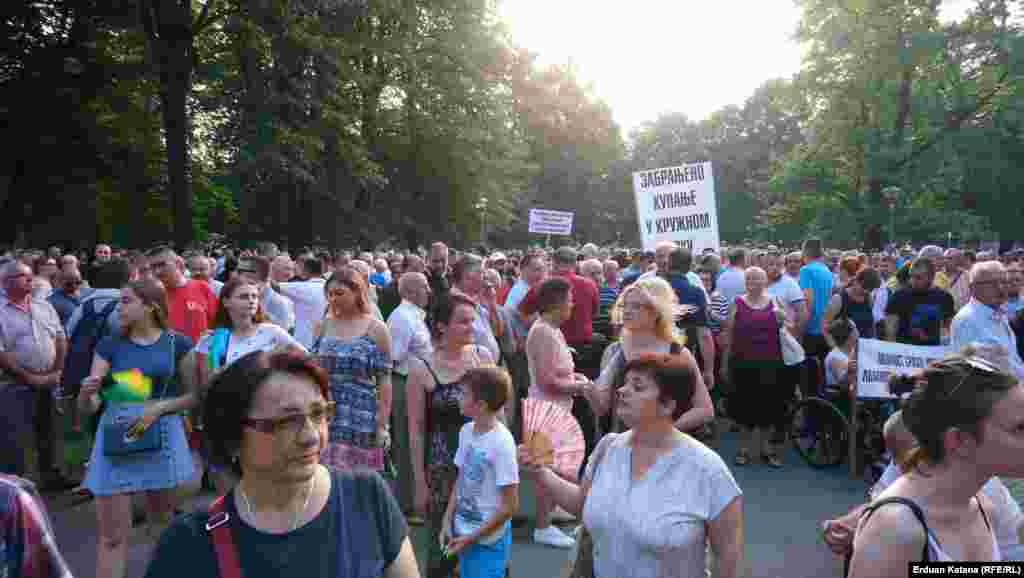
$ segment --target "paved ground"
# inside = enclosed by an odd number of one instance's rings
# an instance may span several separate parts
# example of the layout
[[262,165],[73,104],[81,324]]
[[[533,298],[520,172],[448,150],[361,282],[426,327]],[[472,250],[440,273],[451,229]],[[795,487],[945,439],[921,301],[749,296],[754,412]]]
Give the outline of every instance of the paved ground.
[[[842,575],[841,563],[830,554],[820,540],[819,524],[823,519],[844,511],[863,500],[864,482],[848,479],[845,469],[813,470],[802,464],[793,452],[786,455],[786,466],[779,471],[762,464],[752,464],[741,468],[733,467],[734,474],[745,495],[745,524],[746,548],[744,577],[753,578],[828,578]],[[77,577],[89,577],[94,575],[95,545],[95,520],[91,503],[70,507],[57,497],[50,505],[59,544]],[[528,541],[531,529],[528,523],[516,527],[511,574],[517,577],[542,578],[560,576],[568,563],[568,552],[535,545]],[[129,543],[128,578],[142,577],[151,547],[140,533],[135,533]],[[722,454],[731,465],[733,453],[733,436],[725,433],[721,445]],[[428,539],[425,532],[417,530],[413,538],[420,546]],[[203,508],[209,497],[198,497],[190,505]],[[526,495],[523,512],[528,512],[533,501]]]

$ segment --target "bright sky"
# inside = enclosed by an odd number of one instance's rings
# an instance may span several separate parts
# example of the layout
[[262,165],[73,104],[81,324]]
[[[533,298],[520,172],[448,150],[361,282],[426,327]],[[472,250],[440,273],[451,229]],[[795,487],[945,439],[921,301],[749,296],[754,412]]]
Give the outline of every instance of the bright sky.
[[[499,10],[516,43],[538,53],[541,63],[572,63],[582,81],[592,83],[596,94],[608,102],[626,137],[631,129],[666,112],[681,112],[698,121],[727,104],[742,104],[765,79],[790,76],[800,68],[800,47],[791,39],[800,15],[793,0],[633,0],[627,2],[602,0],[502,0]],[[943,17],[962,13],[975,0],[943,0]]]

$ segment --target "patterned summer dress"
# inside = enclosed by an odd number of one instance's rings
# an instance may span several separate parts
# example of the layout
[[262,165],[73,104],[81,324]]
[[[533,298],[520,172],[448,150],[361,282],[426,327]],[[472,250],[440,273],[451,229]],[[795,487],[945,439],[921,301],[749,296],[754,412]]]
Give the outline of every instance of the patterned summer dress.
[[371,336],[364,335],[351,339],[342,339],[329,335],[321,335],[315,339],[312,350],[322,367],[328,374],[332,398],[336,403],[336,413],[329,425],[328,443],[322,453],[321,462],[344,470],[362,468],[378,471],[384,470],[384,453],[377,440],[378,378],[391,370],[392,364],[390,356],[379,348]]

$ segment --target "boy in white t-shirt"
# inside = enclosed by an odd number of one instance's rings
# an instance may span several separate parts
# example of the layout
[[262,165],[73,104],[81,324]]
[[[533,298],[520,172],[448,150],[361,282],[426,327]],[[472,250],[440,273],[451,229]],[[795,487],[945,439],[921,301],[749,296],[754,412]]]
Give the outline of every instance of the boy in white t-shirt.
[[460,431],[458,448],[454,460],[459,473],[448,504],[440,540],[448,555],[459,555],[460,575],[464,578],[504,578],[510,555],[511,539],[511,518],[518,509],[518,469],[515,439],[497,416],[511,395],[511,378],[506,371],[492,365],[467,370],[462,379],[463,390],[460,405],[463,415],[471,419]]

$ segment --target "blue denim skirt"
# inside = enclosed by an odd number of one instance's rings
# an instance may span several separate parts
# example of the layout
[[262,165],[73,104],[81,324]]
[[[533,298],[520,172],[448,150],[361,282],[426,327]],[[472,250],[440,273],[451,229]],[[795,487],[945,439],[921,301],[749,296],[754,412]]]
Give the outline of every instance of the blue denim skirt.
[[162,432],[162,441],[160,450],[122,456],[106,456],[103,451],[105,426],[118,420],[133,419],[142,415],[145,406],[140,403],[121,403],[108,406],[102,414],[85,480],[83,485],[96,496],[103,496],[146,491],[170,489],[190,481],[194,475],[194,465],[191,451],[186,438],[182,417],[176,414],[161,416]]

